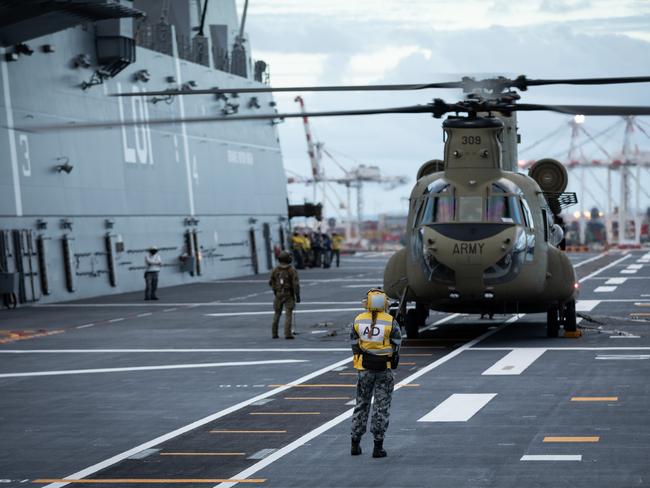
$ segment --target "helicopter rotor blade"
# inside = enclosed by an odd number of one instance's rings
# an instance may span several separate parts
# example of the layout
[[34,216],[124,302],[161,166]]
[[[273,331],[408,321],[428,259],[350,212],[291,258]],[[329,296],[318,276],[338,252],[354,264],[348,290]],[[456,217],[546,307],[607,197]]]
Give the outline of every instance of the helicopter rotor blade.
[[[563,84],[572,85],[594,85],[617,84],[643,83],[650,82],[650,76],[639,76],[635,77],[618,77],[596,78],[557,79],[528,79],[524,77],[526,87],[534,86],[553,85]],[[522,77],[514,80],[515,81]]]
[[162,119],[90,122],[73,123],[58,125],[36,126],[21,128],[16,128],[17,130],[42,132],[60,130],[92,129],[149,125],[161,125],[185,123],[236,122],[240,121],[285,119],[290,118],[374,115],[381,114],[399,114],[432,113],[432,107],[428,105],[411,106],[375,109],[371,109],[294,113],[285,113],[246,115],[188,117],[181,119]]
[[171,89],[143,92],[129,92],[112,94],[112,96],[128,97],[137,96],[163,96],[244,93],[293,92],[343,92],[366,91],[409,91],[429,89],[461,89],[467,93],[479,89],[484,89],[496,93],[500,93],[510,88],[515,88],[524,91],[533,86],[566,84],[571,85],[595,85],[641,83],[650,82],[650,76],[624,77],[560,79],[530,79],[522,75],[514,79],[499,77],[477,80],[471,77],[464,77],[459,81],[441,82],[417,84],[352,85],[327,86],[277,87],[264,86],[260,87],[255,87],[192,89]]
[[440,99],[435,99],[431,104],[375,109],[344,110],[298,113],[281,113],[246,115],[212,116],[160,119],[95,122],[87,122],[40,126],[17,127],[16,130],[35,132],[41,132],[61,130],[90,129],[150,125],[164,125],[184,123],[197,123],[230,122],[261,120],[281,120],[291,118],[354,116],[388,114],[408,114],[427,113],[439,118],[448,113],[462,113],[499,112],[506,114],[519,111],[548,111],[572,115],[607,116],[639,116],[650,115],[650,106],[615,106],[593,105],[562,105],[518,104],[512,101],[501,102],[495,101],[466,101],[455,103],[447,103]]
[[650,106],[616,106],[594,105],[550,105],[528,104],[517,104],[515,110],[518,111],[549,111],[566,114],[574,115],[597,116],[641,116],[650,115]]
[[220,94],[239,93],[257,93],[280,92],[336,92],[359,91],[399,91],[418,90],[440,88],[463,88],[463,82],[443,82],[439,83],[415,84],[359,85],[320,86],[284,87],[272,87],[268,86],[262,87],[212,88],[206,89],[181,89],[177,90],[171,89],[159,91],[139,92],[128,92],[111,94],[114,96],[126,97],[139,96],[163,96]]

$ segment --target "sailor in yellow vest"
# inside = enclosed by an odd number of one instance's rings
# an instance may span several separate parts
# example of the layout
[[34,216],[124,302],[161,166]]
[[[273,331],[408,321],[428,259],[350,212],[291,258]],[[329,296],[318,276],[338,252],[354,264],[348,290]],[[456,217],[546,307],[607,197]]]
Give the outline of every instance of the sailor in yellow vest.
[[338,234],[339,233],[333,232],[331,240],[332,244],[332,253],[336,260],[336,267],[339,267],[340,261],[340,252],[343,240],[345,240],[343,236]]
[[351,433],[351,455],[358,455],[362,453],[360,445],[361,437],[365,433],[372,399],[374,393],[374,404],[370,430],[374,438],[373,457],[379,458],[387,455],[383,447],[384,436],[389,423],[389,412],[394,384],[393,370],[398,366],[401,338],[400,328],[388,311],[388,298],[384,292],[378,289],[370,289],[363,301],[366,311],[357,316],[352,327],[350,337],[353,354],[353,363],[358,372],[356,406],[353,413]]

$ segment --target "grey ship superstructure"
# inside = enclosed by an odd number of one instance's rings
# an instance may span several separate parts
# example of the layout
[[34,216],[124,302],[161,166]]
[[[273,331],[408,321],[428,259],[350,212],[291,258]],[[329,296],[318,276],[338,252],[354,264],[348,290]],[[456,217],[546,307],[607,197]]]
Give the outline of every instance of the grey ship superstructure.
[[[171,88],[255,86],[269,81],[267,64],[250,60],[250,46],[239,23],[234,0],[57,0],[0,0],[0,263],[0,271],[20,273],[19,293],[21,302],[52,302],[141,289],[145,250],[152,245],[159,247],[164,264],[161,279],[162,286],[262,272],[272,267],[274,248],[284,246],[288,221],[286,183],[276,128],[269,122],[203,123],[34,132],[27,127],[86,122],[257,113],[272,113],[275,105],[270,94],[172,97],[114,97],[109,94]],[[203,32],[196,31],[203,19]]]

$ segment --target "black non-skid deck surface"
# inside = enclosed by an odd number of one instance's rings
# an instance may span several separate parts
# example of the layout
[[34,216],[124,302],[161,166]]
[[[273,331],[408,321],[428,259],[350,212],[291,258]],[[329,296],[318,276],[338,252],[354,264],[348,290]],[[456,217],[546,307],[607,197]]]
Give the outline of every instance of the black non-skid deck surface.
[[647,486],[650,482],[650,429],[647,412],[650,401],[650,333],[649,253],[642,251],[571,255],[582,283],[579,305],[584,337],[547,339],[544,315],[497,316],[492,320],[432,313],[419,339],[405,341],[385,446],[389,454],[386,459],[373,459],[370,433],[363,438],[363,456],[350,457],[349,433],[356,378],[349,359],[348,329],[366,289],[380,284],[387,256],[376,252],[344,259],[340,269],[302,271],[303,299],[296,312],[297,339],[270,339],[271,297],[265,275],[161,289],[161,302],[143,302],[137,293],[0,312],[0,485],[5,486],[64,486],[63,478],[102,487],[151,486],[232,486],[235,480],[258,486],[286,487],[445,486]]

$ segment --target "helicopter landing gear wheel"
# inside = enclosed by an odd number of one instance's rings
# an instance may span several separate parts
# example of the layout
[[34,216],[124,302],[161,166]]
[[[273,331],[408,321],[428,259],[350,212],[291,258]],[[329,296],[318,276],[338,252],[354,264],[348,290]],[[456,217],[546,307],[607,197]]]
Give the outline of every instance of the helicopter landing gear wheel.
[[420,325],[424,326],[427,318],[428,318],[429,314],[429,310],[428,306],[418,303],[417,302],[415,309],[417,313],[418,318],[421,322]]
[[556,307],[551,307],[547,312],[547,337],[552,338],[558,337],[559,331],[559,309]]
[[562,318],[563,325],[564,327],[565,335],[574,336],[577,332],[576,305],[575,299],[567,302],[563,308],[562,313],[563,317]]
[[421,320],[419,315],[415,309],[411,309],[407,311],[405,319],[405,327],[408,339],[413,339],[418,338],[419,334],[419,329]]
[[571,302],[567,302],[563,310],[563,322],[565,331],[570,331],[572,332],[577,330],[576,309],[576,304],[574,300],[569,301]]

